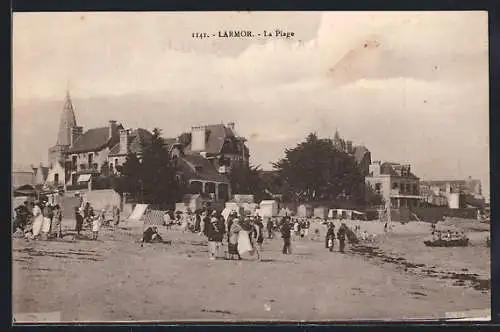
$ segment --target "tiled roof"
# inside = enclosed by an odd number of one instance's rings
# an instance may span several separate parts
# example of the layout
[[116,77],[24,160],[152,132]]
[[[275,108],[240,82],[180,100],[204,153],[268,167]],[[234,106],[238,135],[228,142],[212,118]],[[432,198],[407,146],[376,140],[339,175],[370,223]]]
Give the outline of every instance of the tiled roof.
[[[84,152],[97,151],[101,150],[109,144],[110,146],[109,127],[102,127],[100,128],[95,128],[87,130],[76,142],[73,147],[69,149],[68,153],[77,153]],[[117,142],[116,137],[112,143],[113,145]]]
[[209,160],[199,155],[193,154],[188,154],[179,158],[179,162],[178,166],[187,178],[192,179],[197,179],[206,181],[210,181],[223,182],[228,183],[229,181],[227,177],[220,174],[216,168],[211,164]]

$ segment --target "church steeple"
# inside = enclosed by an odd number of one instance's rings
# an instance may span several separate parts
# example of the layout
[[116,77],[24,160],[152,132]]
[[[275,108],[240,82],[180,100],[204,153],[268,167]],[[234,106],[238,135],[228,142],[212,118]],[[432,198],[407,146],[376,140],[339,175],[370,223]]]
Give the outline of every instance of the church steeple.
[[63,109],[60,120],[59,128],[56,145],[61,146],[67,146],[71,145],[71,129],[77,126],[74,110],[69,91],[67,90],[65,103]]

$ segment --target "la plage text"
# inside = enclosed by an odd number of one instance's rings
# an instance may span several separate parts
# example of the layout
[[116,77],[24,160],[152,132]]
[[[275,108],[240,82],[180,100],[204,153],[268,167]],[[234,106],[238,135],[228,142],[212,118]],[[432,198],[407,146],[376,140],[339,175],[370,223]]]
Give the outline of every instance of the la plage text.
[[216,33],[198,32],[192,32],[192,38],[200,39],[211,38],[274,38],[283,38],[287,39],[295,37],[295,33],[288,31],[280,29],[276,29],[272,30],[264,30],[259,32],[255,32],[250,30],[221,30]]

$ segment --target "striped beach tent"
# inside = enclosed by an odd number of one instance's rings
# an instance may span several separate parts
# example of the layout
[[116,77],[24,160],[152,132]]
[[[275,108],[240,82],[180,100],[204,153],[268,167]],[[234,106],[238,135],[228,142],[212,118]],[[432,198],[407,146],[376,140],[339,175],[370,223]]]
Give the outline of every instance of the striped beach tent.
[[151,209],[146,211],[146,212],[143,216],[144,225],[149,225],[162,226],[164,223],[164,216],[165,212],[160,210],[155,210]]

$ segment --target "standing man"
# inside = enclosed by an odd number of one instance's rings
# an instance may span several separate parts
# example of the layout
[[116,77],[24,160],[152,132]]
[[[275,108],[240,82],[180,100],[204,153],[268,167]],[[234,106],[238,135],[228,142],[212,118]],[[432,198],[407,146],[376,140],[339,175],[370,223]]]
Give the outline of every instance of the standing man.
[[345,223],[342,223],[338,231],[337,236],[339,240],[340,248],[339,248],[341,253],[344,253],[345,243],[346,236],[347,230]]
[[281,233],[284,243],[282,254],[291,254],[291,242],[290,244],[291,230],[290,223],[288,219],[288,217],[284,217],[283,223],[281,227]]
[[205,233],[208,239],[208,243],[209,255],[210,260],[215,260],[217,256],[218,251],[221,241],[222,243],[223,232],[220,228],[220,224],[219,220],[216,215],[216,211],[213,211],[211,218],[207,217],[208,221],[205,224]]
[[[330,251],[333,251],[334,244],[335,238],[335,227],[333,222],[329,222],[327,227],[327,232],[325,238],[325,248],[330,249]],[[332,241],[332,245],[330,247],[329,245],[329,241]]]
[[264,239],[263,232],[264,225],[263,224],[261,220],[258,217],[254,219],[253,224],[253,231],[254,247],[256,251],[258,260],[261,261],[262,259],[262,247]]

